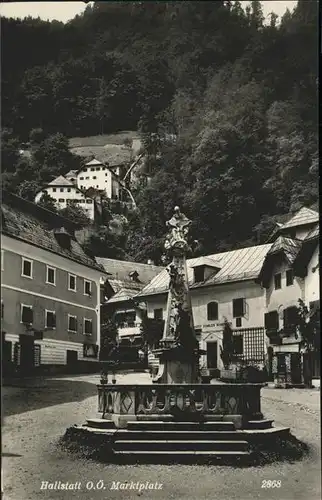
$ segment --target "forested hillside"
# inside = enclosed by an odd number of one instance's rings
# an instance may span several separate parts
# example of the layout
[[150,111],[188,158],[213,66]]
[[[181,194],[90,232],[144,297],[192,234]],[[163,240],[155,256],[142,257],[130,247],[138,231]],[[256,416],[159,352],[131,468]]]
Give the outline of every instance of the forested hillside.
[[[47,181],[50,175],[76,168],[80,160],[68,151],[68,137],[113,133],[122,130],[139,130],[143,141],[151,183],[138,184],[134,193],[139,211],[129,215],[122,241],[125,257],[145,261],[149,258],[160,264],[166,220],[177,203],[193,221],[192,238],[199,240],[198,252],[207,253],[264,241],[276,216],[318,201],[318,157],[317,134],[318,2],[309,0],[300,0],[294,13],[286,12],[280,23],[272,13],[269,25],[264,25],[261,3],[255,0],[245,12],[239,1],[218,1],[214,2],[96,2],[68,24],[29,19],[22,20],[2,19],[2,166],[5,186],[31,199],[38,185]],[[30,158],[22,157],[17,153],[22,144],[30,141],[33,152]]]

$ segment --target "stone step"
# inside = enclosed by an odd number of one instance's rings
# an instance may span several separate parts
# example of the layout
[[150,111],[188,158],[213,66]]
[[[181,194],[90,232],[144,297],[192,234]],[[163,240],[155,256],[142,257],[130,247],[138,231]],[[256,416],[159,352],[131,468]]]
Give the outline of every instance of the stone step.
[[91,418],[86,420],[87,422],[85,425],[85,426],[90,427],[104,429],[110,429],[115,428],[115,425],[113,421],[112,420],[95,418]]
[[248,421],[246,428],[249,429],[268,429],[273,427],[272,423],[273,425],[274,420],[266,419],[262,419],[260,420],[256,420]]
[[137,450],[117,450],[119,451],[114,451],[114,455],[119,456],[134,456],[138,458],[155,458],[168,456],[171,461],[171,458],[190,457],[216,458],[217,459],[227,459],[246,458],[251,457],[251,452],[247,451],[219,451],[209,450],[205,451],[201,450],[189,450],[171,451],[171,453],[167,450],[168,451],[151,450],[147,451]]
[[173,439],[180,440],[218,440],[244,440],[245,436],[241,433],[237,431],[228,431],[222,430],[218,431],[208,430],[195,430],[191,431],[183,430],[149,430],[117,430],[117,439],[144,440],[169,440]]
[[234,431],[235,427],[233,422],[226,421],[204,422],[172,422],[150,421],[135,421],[133,422],[129,422],[127,426],[128,430],[171,430],[175,431],[184,430],[188,431],[199,430],[212,430],[217,431],[221,430]]
[[183,441],[179,440],[119,440],[116,437],[113,447],[115,451],[165,451],[167,450],[172,453],[172,451],[229,451],[248,451],[249,445],[247,441],[220,441],[198,440],[200,441],[187,440]]

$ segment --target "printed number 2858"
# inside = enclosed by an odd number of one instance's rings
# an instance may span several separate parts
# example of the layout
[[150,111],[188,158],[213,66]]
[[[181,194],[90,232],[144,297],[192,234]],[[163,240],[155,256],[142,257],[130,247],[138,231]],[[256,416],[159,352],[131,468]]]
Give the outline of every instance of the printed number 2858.
[[280,488],[281,486],[281,480],[263,480],[261,486],[261,488]]

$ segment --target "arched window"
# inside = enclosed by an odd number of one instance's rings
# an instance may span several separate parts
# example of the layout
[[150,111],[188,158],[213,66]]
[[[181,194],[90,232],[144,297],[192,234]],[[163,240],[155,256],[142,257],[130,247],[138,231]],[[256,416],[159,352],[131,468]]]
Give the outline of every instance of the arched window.
[[218,318],[218,303],[216,302],[209,302],[207,306],[207,319],[210,320],[217,320]]

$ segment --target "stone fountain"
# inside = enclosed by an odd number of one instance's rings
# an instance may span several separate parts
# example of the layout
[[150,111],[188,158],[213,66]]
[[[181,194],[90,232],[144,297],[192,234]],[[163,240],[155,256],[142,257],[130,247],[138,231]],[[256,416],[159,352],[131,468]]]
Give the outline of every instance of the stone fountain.
[[189,456],[210,455],[216,458],[249,456],[254,442],[266,442],[274,436],[282,437],[289,434],[289,429],[272,427],[272,420],[264,419],[261,410],[261,402],[260,391],[264,384],[223,384],[204,384],[200,382],[199,365],[200,349],[195,335],[187,273],[186,256],[189,249],[187,236],[191,221],[175,206],[174,215],[167,223],[169,231],[165,241],[165,248],[172,260],[167,269],[169,276],[169,286],[165,326],[159,349],[154,351],[160,362],[158,373],[150,384],[117,384],[102,383],[98,385],[98,411],[102,418],[89,418],[84,426],[74,428],[73,432],[88,432],[107,440],[114,455],[147,456],[156,455]]
[[159,370],[152,382],[167,384],[200,383],[199,358],[204,351],[200,351],[198,342],[195,335],[186,263],[186,254],[190,250],[187,239],[188,229],[191,222],[185,215],[181,213],[179,207],[175,207],[173,216],[167,223],[169,231],[165,241],[165,250],[172,259],[171,263],[167,268],[169,275],[169,287],[165,325],[162,339],[160,343],[160,349],[153,352],[160,360]]

